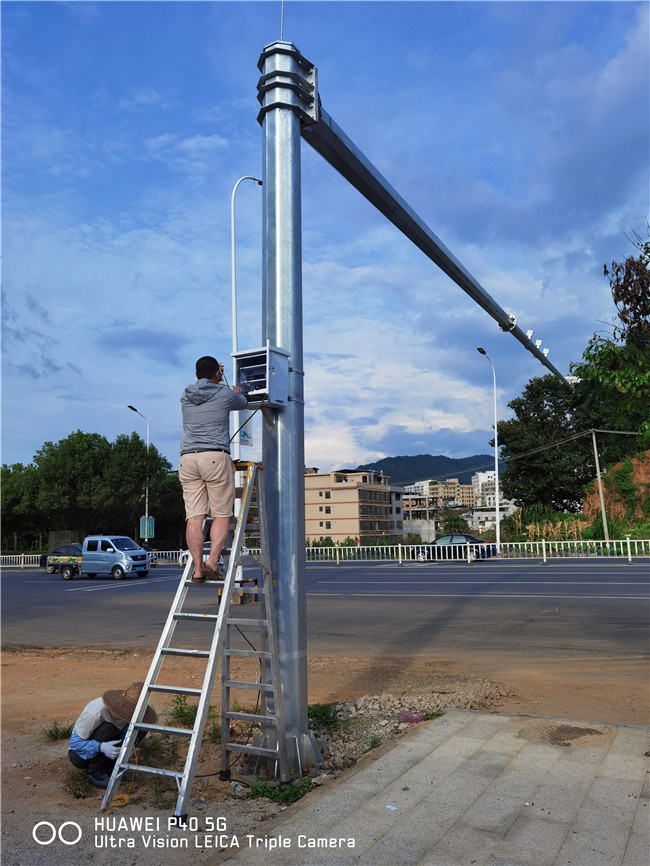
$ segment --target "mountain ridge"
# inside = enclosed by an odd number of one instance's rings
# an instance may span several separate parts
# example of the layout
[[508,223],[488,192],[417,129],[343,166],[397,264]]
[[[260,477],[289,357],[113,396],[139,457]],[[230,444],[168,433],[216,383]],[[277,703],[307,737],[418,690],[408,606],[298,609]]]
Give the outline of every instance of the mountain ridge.
[[360,471],[365,470],[379,472],[389,477],[391,484],[402,485],[413,483],[420,480],[433,479],[444,480],[451,477],[458,478],[460,484],[471,484],[471,476],[478,471],[488,471],[494,468],[494,455],[479,454],[463,458],[452,458],[442,455],[421,454],[414,456],[405,456],[387,457],[374,462],[360,465],[353,471]]

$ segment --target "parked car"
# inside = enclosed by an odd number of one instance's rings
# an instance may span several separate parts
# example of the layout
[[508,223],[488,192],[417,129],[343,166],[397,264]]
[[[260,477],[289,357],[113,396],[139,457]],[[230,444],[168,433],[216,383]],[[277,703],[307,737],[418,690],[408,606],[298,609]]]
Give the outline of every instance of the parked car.
[[468,546],[470,560],[485,559],[497,555],[497,547],[495,543],[487,541],[471,534],[463,533],[456,533],[443,536],[428,544],[422,546],[418,552],[417,557],[418,561],[458,559],[468,559]]
[[39,566],[44,569],[49,574],[58,572],[62,564],[69,562],[71,557],[77,557],[82,555],[82,549],[81,545],[75,544],[73,545],[63,545],[58,547],[53,550],[41,555],[39,561]]

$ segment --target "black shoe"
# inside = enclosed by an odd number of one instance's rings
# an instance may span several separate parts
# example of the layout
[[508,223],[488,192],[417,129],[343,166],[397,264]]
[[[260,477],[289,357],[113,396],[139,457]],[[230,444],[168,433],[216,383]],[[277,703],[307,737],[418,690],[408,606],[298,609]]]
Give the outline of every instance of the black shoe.
[[217,570],[215,570],[205,564],[204,564],[203,568],[204,578],[210,581],[223,581],[224,579],[220,572]]
[[95,788],[107,789],[110,779],[110,775],[98,770],[93,771],[87,770],[85,776]]

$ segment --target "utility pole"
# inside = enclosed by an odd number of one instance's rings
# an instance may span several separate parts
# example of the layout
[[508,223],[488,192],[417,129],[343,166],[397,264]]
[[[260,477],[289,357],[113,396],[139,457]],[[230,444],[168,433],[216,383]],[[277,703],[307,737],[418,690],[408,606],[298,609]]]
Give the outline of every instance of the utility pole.
[[591,433],[597,478],[601,512],[605,540],[608,546],[610,543],[606,511],[605,506],[603,488],[596,442],[596,431],[592,428]]
[[[287,746],[289,776],[300,777],[304,768],[323,763],[320,752],[308,725],[306,626],[305,548],[304,419],[302,290],[301,185],[301,122],[309,119],[310,97],[313,109],[315,87],[308,79],[316,74],[314,67],[306,62],[291,42],[276,42],[265,47],[258,64],[262,74],[258,86],[262,109],[258,118],[263,128],[264,243],[263,248],[263,341],[289,352],[288,406],[273,411],[271,423],[264,423],[263,455],[270,564],[275,581],[279,664]],[[270,738],[274,731],[263,731]]]

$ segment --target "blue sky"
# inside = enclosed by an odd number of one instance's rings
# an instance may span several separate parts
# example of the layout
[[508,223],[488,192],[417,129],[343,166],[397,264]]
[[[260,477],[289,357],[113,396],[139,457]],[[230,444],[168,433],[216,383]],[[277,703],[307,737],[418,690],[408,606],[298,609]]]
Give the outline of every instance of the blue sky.
[[[176,467],[181,431],[179,399],[200,354],[215,354],[231,373],[230,198],[235,181],[245,175],[261,176],[262,132],[257,120],[257,60],[264,46],[280,38],[281,2],[2,2],[3,463],[30,462],[38,447],[78,429],[108,436],[146,430],[144,422],[125,407],[131,403],[150,420],[151,440]],[[645,232],[648,204],[648,3],[630,2],[351,2],[286,2],[283,35],[317,66],[322,106],[499,304],[544,343],[555,366],[567,374],[595,330],[606,330],[615,313],[602,265],[635,252],[626,235]],[[509,417],[507,403],[546,370],[303,142],[302,169],[306,463],[327,470],[396,455],[489,453],[493,415],[491,369],[475,347],[483,345],[496,367],[499,418]],[[261,187],[246,181],[238,189],[236,210],[239,349],[261,346]],[[256,421],[255,446],[244,456],[259,457],[261,426]]]

